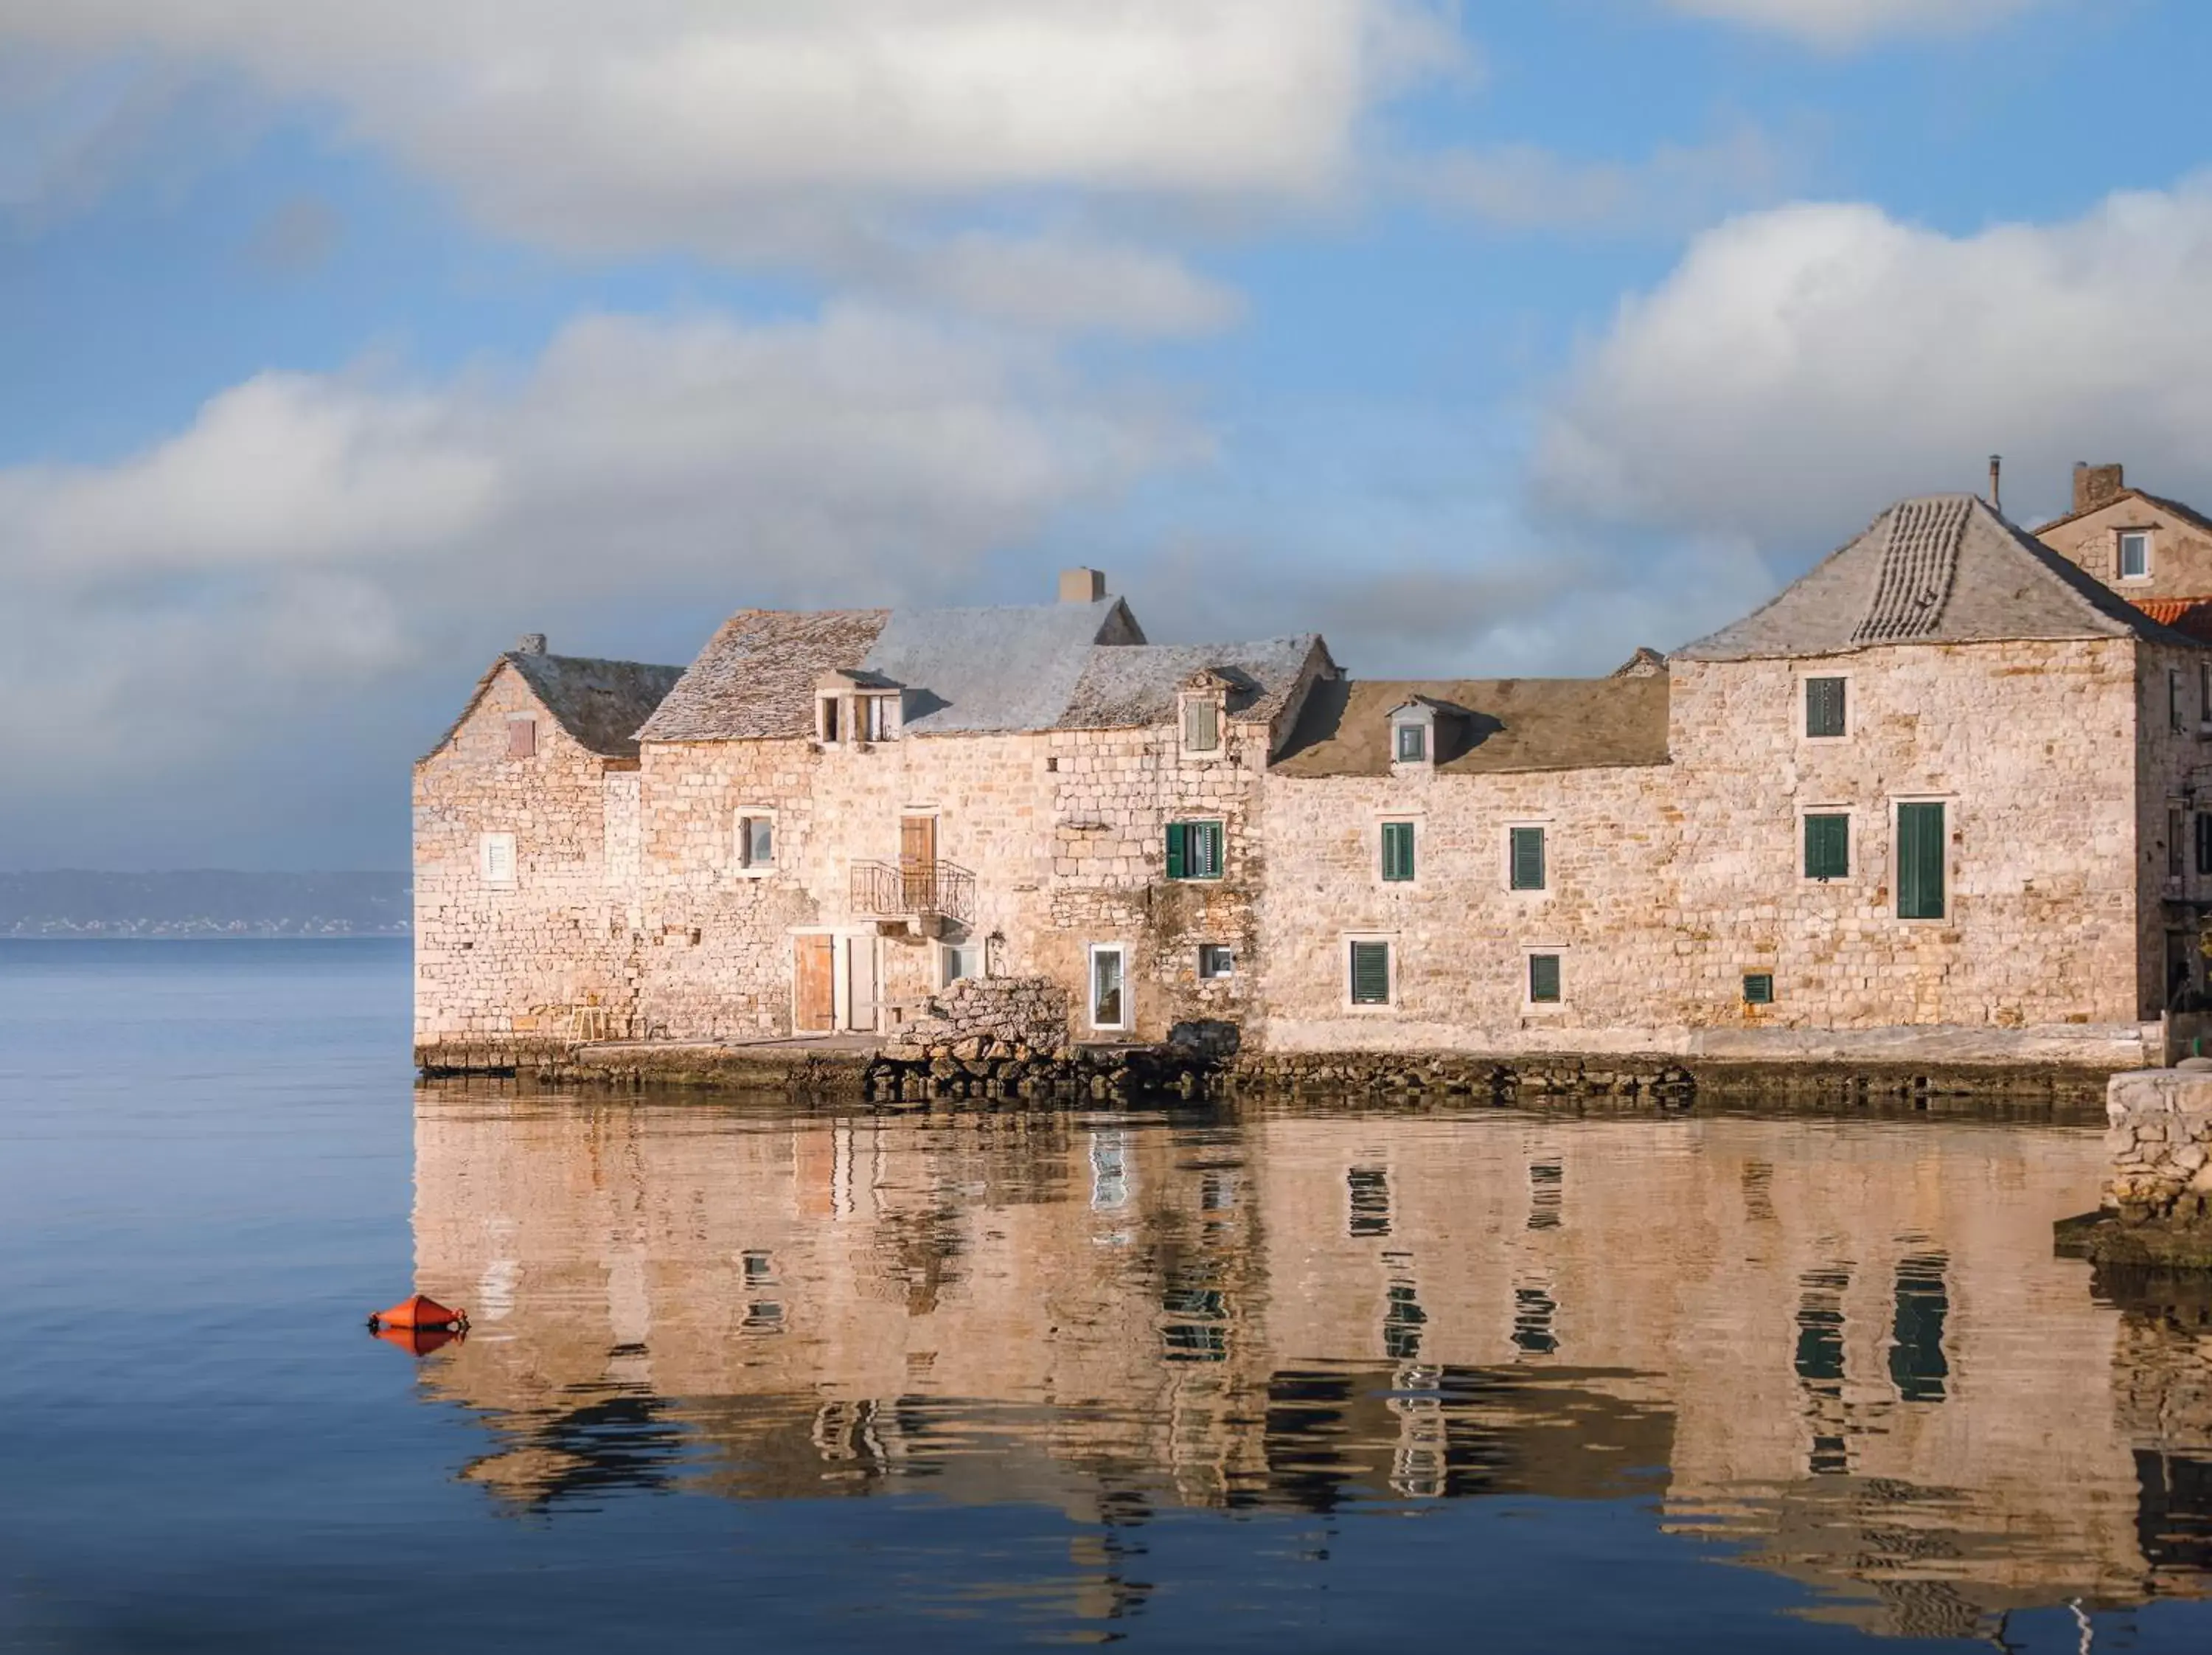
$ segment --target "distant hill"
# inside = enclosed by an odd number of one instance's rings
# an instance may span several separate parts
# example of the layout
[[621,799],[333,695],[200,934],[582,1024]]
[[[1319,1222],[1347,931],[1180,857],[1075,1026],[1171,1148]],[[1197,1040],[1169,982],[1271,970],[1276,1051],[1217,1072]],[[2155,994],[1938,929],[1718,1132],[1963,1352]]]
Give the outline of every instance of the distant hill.
[[410,929],[410,877],[400,873],[250,873],[200,870],[139,873],[58,870],[0,874],[0,937],[203,937],[404,935]]

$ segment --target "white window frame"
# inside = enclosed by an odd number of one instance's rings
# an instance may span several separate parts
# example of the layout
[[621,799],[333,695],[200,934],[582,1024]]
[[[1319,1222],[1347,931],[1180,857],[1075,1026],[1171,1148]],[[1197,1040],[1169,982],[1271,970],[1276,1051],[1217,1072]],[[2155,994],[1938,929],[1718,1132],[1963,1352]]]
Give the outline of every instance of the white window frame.
[[[972,936],[968,941],[958,943],[939,940],[937,945],[938,952],[936,985],[939,989],[949,989],[954,982],[963,980],[981,981],[988,977],[989,961],[986,940]],[[952,964],[960,953],[972,950],[977,963],[977,970],[970,977],[957,977],[951,975]]]
[[[740,806],[733,812],[732,871],[737,877],[747,879],[766,878],[776,873],[782,850],[781,836],[776,811],[771,806]],[[768,861],[757,863],[750,860],[749,824],[756,820],[766,820],[770,829],[771,855]]]
[[[479,835],[478,870],[480,883],[488,887],[496,889],[514,889],[519,883],[519,849],[516,835],[512,831],[484,831]],[[504,849],[507,870],[503,876],[495,871],[496,849]]]
[[[1202,942],[1198,945],[1197,978],[1200,982],[1223,982],[1234,980],[1237,977],[1235,945],[1228,943]],[[1229,969],[1224,971],[1210,972],[1205,968],[1208,950],[1221,950],[1229,958]]]
[[[1127,943],[1115,941],[1088,944],[1086,950],[1085,1006],[1086,1024],[1092,1032],[1127,1032],[1135,1026],[1133,1013],[1133,988],[1129,971],[1129,962],[1133,951]],[[1097,960],[1102,954],[1117,954],[1121,961],[1121,1020],[1111,1024],[1097,1020]]]
[[[1557,1014],[1565,1011],[1571,1004],[1569,962],[1571,949],[1564,944],[1541,943],[1523,945],[1521,949],[1519,996],[1522,1017]],[[1559,998],[1554,1001],[1537,1001],[1532,997],[1532,959],[1540,956],[1556,956],[1559,964]]]
[[[1849,804],[1802,804],[1797,809],[1796,834],[1791,851],[1798,883],[1806,885],[1847,886],[1860,883],[1863,870],[1859,843],[1860,827],[1856,809]],[[1843,877],[1818,878],[1807,872],[1805,865],[1806,818],[1812,816],[1843,816],[1846,820],[1846,850],[1848,870]]]
[[[2147,582],[2153,579],[2154,568],[2154,532],[2148,527],[2124,527],[2115,530],[2113,565],[2116,581],[2129,583]],[[2128,544],[2130,539],[2140,539],[2142,553],[2142,569],[2138,574],[2128,574],[2124,567]]]
[[[849,727],[854,718],[849,697],[817,693],[817,740],[823,746],[844,746],[853,737]],[[837,734],[830,733],[830,725],[834,717],[837,726]]]
[[[1854,673],[1849,669],[1806,666],[1793,674],[1792,729],[1799,743],[1817,746],[1846,742],[1855,737],[1858,709],[1858,693]],[[1838,679],[1844,682],[1844,730],[1837,735],[1815,736],[1807,732],[1808,683],[1816,679]]]
[[[1342,1008],[1355,1015],[1393,1014],[1401,1009],[1401,993],[1399,934],[1393,932],[1364,931],[1340,934],[1338,944]],[[1381,1004],[1355,1001],[1352,949],[1353,944],[1378,944],[1385,946],[1388,977],[1388,1000]]]
[[[1395,709],[1389,720],[1389,761],[1393,774],[1404,776],[1433,773],[1437,758],[1438,721],[1434,708],[1418,704],[1409,709]],[[1409,759],[1400,757],[1400,732],[1408,727],[1419,729],[1423,735],[1423,755],[1418,758]]]
[[[1510,898],[1528,902],[1548,901],[1556,891],[1555,867],[1550,836],[1556,821],[1550,818],[1527,818],[1503,823],[1500,829],[1498,874],[1501,888]],[[1513,885],[1513,834],[1516,830],[1540,830],[1544,834],[1544,885],[1534,889],[1517,888]]]

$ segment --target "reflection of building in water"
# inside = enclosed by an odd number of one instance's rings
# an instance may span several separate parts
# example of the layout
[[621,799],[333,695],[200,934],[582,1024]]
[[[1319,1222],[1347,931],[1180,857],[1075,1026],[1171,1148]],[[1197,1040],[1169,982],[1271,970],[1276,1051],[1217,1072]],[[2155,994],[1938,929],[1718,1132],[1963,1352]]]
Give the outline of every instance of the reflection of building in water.
[[[2051,1258],[2049,1226],[2098,1187],[2101,1151],[2090,1135],[1923,1123],[1901,1129],[1723,1119],[1628,1121],[1267,1117],[1191,1128],[1010,1115],[832,1121],[678,1109],[525,1105],[426,1091],[416,1117],[418,1286],[477,1315],[471,1340],[423,1370],[434,1392],[485,1414],[494,1445],[468,1472],[516,1504],[545,1506],[609,1485],[700,1487],[737,1496],[824,1497],[908,1483],[952,1500],[1042,1500],[1103,1530],[1081,1591],[1106,1613],[1127,1593],[1114,1536],[1160,1504],[1338,1507],[1513,1491],[1568,1499],[1663,1491],[1665,1522],[1743,1543],[1752,1558],[1838,1594],[1837,1613],[1884,1631],[1960,1634],[2005,1608],[2079,1597],[2092,1604],[2197,1590],[2208,1563],[2204,1466],[2212,1456],[2212,1329],[2179,1310],[2118,1311],[2094,1302],[2081,1265]],[[2174,1433],[2191,1404],[2204,1436]]]

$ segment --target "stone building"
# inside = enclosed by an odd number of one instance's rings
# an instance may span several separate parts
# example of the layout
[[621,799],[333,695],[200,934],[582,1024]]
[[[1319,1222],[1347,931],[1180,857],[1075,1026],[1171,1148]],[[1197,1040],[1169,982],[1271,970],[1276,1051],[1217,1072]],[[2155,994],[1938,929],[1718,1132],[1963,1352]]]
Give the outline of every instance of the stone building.
[[[718,1042],[897,1033],[956,980],[1008,980],[1066,1000],[1076,1040],[1155,1040],[1191,1025],[1235,1028],[1249,1049],[1275,1051],[1644,1052],[1751,1058],[2036,1059],[2125,1068],[2198,953],[2195,902],[2212,896],[2212,799],[2196,808],[2212,718],[2212,654],[1969,496],[1902,502],[1758,611],[1665,659],[1648,651],[1602,680],[1350,680],[1316,636],[1218,646],[1154,646],[1095,571],[1070,571],[1055,605],[992,609],[738,613],[684,672],[517,654],[495,666],[451,735],[417,770],[418,1044],[441,1067],[594,1034]],[[544,725],[526,751],[515,721]]]
[[2034,531],[2044,543],[2159,620],[2199,637],[2212,638],[2212,520],[2185,503],[2128,485],[2121,464],[2079,464],[2073,470],[2071,510]]

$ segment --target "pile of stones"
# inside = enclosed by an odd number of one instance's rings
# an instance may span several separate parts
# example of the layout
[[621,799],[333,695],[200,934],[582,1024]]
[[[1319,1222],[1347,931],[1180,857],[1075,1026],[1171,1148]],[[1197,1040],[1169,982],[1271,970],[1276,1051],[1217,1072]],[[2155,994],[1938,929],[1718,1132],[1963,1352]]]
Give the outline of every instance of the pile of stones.
[[871,1063],[865,1081],[866,1095],[875,1103],[914,1104],[944,1099],[1062,1104],[1101,1103],[1125,1104],[1164,1093],[1191,1100],[1206,1094],[1210,1066],[1195,1053],[1176,1047],[1057,1045],[1050,1048],[971,1036],[909,1055],[886,1052]]
[[896,1061],[927,1060],[951,1055],[951,1049],[974,1042],[1053,1050],[1067,1044],[1069,1007],[1066,992],[1047,978],[960,979],[931,999],[921,1018],[898,1028],[885,1047],[884,1056]]
[[1686,1108],[1694,1101],[1698,1084],[1687,1068],[1662,1062],[1589,1061],[1570,1057],[1527,1057],[1506,1061],[1453,1054],[1286,1054],[1248,1056],[1237,1063],[1232,1076],[1238,1091],[1253,1094],[1390,1096],[1471,1098],[1504,1106],[1547,1098],[1589,1100],[1609,1099],[1632,1105]]

